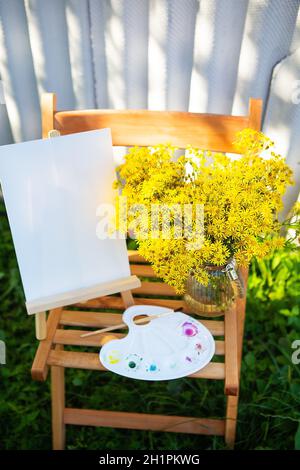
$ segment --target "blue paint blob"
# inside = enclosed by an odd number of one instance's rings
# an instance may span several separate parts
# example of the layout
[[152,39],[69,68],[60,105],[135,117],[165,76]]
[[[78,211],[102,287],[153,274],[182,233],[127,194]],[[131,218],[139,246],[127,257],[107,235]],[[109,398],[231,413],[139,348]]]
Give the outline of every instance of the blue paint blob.
[[157,370],[157,366],[155,364],[151,364],[149,368],[149,371],[152,372],[153,372]]

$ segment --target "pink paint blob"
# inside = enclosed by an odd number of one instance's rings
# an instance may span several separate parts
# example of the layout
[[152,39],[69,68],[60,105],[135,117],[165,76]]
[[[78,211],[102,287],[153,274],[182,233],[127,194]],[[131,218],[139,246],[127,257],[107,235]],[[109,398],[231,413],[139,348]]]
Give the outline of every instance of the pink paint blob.
[[191,337],[195,336],[198,332],[198,328],[193,323],[189,322],[185,322],[182,326],[183,332],[183,334],[189,337]]

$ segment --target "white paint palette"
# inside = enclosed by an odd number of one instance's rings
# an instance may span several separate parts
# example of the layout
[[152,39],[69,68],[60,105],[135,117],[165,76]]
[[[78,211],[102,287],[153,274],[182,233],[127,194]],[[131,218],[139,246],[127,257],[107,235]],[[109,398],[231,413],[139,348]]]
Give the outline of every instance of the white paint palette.
[[[191,317],[180,312],[175,312],[168,308],[153,306],[132,306],[123,313],[123,320],[129,329],[128,335],[124,338],[110,341],[103,346],[100,352],[100,360],[106,369],[120,375],[135,379],[155,381],[175,379],[193,374],[208,364],[211,360],[215,352],[215,343],[210,331],[198,321]],[[168,312],[171,314],[155,318],[146,324],[134,324],[134,317],[142,315],[150,316],[164,314]]]

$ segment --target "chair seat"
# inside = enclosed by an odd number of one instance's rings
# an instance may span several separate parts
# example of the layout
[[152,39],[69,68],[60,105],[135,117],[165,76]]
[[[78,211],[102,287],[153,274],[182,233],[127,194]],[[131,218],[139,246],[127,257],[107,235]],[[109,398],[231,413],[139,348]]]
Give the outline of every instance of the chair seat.
[[[100,371],[106,370],[99,360],[99,354],[93,350],[98,349],[110,339],[124,337],[126,333],[118,331],[109,332],[87,337],[80,337],[84,333],[97,329],[115,325],[122,323],[122,313],[124,306],[122,297],[115,295],[95,299],[66,308],[51,311],[48,320],[49,339],[41,342],[32,369],[33,378],[40,380],[45,380],[48,366],[57,366],[64,368],[73,368]],[[224,436],[226,423],[224,419],[218,419],[178,416],[154,415],[150,414],[100,410],[76,409],[63,407],[63,424],[101,426],[125,429],[129,427],[133,429]],[[157,282],[142,281],[142,286],[133,292],[136,305],[153,304],[177,308],[182,305],[184,311],[188,310],[183,300],[162,299],[162,295],[175,296],[174,290],[165,284]],[[188,377],[192,378],[225,380],[225,363],[220,361],[220,357],[224,359],[225,349],[224,339],[216,339],[216,354],[213,360],[218,360],[218,362],[211,362],[201,370]],[[205,320],[201,320],[214,336],[220,338],[224,337],[225,324],[223,320]],[[136,271],[137,266],[140,271],[144,269],[148,274],[149,266],[132,264],[132,271]],[[91,347],[92,352],[82,352],[83,348]],[[104,309],[99,311],[91,311],[90,309]],[[47,356],[47,361],[43,363],[43,357]],[[72,351],[66,349],[72,345]],[[78,351],[74,351],[74,347],[78,347]]]
[[[47,363],[51,366],[61,366],[67,368],[77,368],[82,369],[104,371],[106,370],[100,362],[99,359],[99,355],[95,353],[77,352],[69,351],[51,350]],[[225,375],[224,370],[224,363],[216,363],[210,362],[206,367],[188,377],[195,378],[218,379],[224,379]]]
[[[227,419],[218,419],[178,416],[155,415],[110,411],[66,408],[64,404],[64,385],[63,372],[65,368],[70,368],[100,371],[106,371],[99,359],[98,349],[111,339],[124,337],[127,333],[122,329],[82,338],[82,334],[98,329],[121,324],[124,308],[124,298],[119,294],[94,299],[67,307],[55,309],[50,312],[47,322],[47,338],[40,342],[32,368],[32,377],[36,380],[46,380],[50,366],[52,371],[52,390],[61,397],[62,402],[59,407],[60,419],[63,424],[98,426],[138,429],[212,435],[225,435],[228,443],[232,446],[235,429],[235,413],[237,409],[238,382],[237,339],[236,335],[237,311],[235,307],[225,313],[224,319],[201,319],[202,324],[207,327],[215,338],[216,344],[215,354],[211,362],[204,368],[189,376],[188,378],[224,380],[224,390],[227,397]],[[173,308],[181,307],[183,312],[193,315],[181,297],[176,295],[174,289],[157,279],[153,270],[135,251],[128,252],[132,273],[141,277],[141,286],[132,291],[135,305],[155,305]],[[54,448],[62,445],[54,443]],[[90,348],[90,352],[85,351]]]
[[[118,330],[87,337],[81,337],[81,335],[90,331],[115,325],[122,323],[122,313],[124,309],[124,303],[122,297],[118,294],[93,299],[83,303],[79,303],[62,309],[53,310],[50,314],[48,320],[48,340],[42,341],[32,368],[32,377],[37,380],[45,380],[47,373],[48,366],[60,366],[66,368],[75,368],[102,371],[106,370],[99,360],[99,356],[95,348],[99,348],[110,339],[123,337],[127,334]],[[157,279],[152,267],[144,261],[142,257],[138,255],[136,251],[128,251],[132,274],[138,275],[141,279],[141,287],[132,290],[135,305],[154,305],[168,307],[174,309],[181,307],[182,311],[192,315],[184,300],[178,296],[173,288]],[[191,378],[196,378],[224,380],[226,376],[225,359],[225,323],[222,319],[201,319],[202,324],[207,327],[216,339],[216,351],[213,360],[204,368],[189,376]],[[86,352],[87,347],[91,347],[91,352]],[[47,359],[43,362],[43,356],[47,355]],[[72,351],[67,349],[72,345]]]

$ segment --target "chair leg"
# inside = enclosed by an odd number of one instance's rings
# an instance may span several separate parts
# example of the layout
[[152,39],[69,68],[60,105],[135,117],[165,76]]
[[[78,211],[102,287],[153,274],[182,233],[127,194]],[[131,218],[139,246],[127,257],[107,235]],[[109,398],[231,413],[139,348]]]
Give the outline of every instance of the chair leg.
[[234,448],[236,432],[237,419],[238,409],[238,402],[239,396],[232,396],[227,396],[226,412],[225,435],[225,442],[229,449],[233,449]]
[[51,388],[52,410],[52,426],[53,446],[53,450],[63,450],[65,447],[65,427],[64,420],[65,398],[65,372],[63,367],[53,366],[51,368]]

